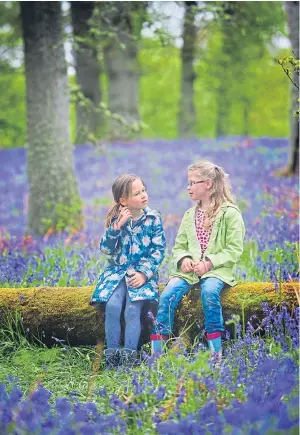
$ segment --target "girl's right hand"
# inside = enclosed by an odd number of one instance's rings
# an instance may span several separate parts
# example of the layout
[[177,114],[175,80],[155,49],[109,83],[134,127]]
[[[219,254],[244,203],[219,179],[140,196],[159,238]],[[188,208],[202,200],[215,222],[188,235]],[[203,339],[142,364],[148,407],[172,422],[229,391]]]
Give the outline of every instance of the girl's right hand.
[[120,229],[127,221],[133,217],[131,212],[130,211],[127,207],[123,207],[120,209],[120,213],[116,222],[114,225],[115,230],[116,229]]
[[186,273],[191,272],[195,271],[194,270],[195,263],[194,262],[191,258],[187,257],[186,257],[182,260],[181,264],[181,268],[182,272]]

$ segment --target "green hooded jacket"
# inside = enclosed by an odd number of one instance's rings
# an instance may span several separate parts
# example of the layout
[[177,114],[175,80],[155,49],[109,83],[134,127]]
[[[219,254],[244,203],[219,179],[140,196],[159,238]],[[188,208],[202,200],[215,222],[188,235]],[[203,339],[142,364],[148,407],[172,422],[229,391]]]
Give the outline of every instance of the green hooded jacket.
[[[232,287],[237,284],[234,275],[234,267],[243,251],[243,243],[245,232],[245,228],[241,213],[237,206],[231,203],[226,201],[221,207],[214,221],[208,245],[205,254],[205,258],[210,260],[214,267],[207,273],[201,276],[201,278],[214,277],[218,278]],[[181,222],[172,252],[173,254],[173,262],[170,278],[175,277],[180,277],[184,279],[189,283],[193,285],[199,283],[199,277],[193,272],[186,273],[182,272],[178,263],[183,257],[190,257],[195,261],[202,259],[202,254],[201,247],[196,235],[195,216],[197,205],[186,211]]]

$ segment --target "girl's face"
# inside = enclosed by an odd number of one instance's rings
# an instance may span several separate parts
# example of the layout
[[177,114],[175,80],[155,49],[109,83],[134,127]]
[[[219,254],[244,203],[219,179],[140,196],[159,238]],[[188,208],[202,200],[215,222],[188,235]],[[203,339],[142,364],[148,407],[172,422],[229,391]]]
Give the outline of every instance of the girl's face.
[[131,193],[128,198],[124,198],[121,200],[121,204],[127,207],[131,210],[141,210],[145,208],[147,206],[148,202],[148,195],[145,187],[140,179],[135,179],[132,184]]
[[211,187],[211,180],[205,179],[199,175],[197,171],[188,171],[188,186],[187,188],[190,196],[192,200],[196,201],[200,200],[204,200],[208,198],[209,196],[209,190]]

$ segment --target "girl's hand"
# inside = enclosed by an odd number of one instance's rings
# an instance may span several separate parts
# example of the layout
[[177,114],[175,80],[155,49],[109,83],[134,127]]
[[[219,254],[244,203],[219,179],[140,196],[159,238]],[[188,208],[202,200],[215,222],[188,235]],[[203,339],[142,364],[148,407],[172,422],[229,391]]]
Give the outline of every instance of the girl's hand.
[[120,229],[127,221],[133,217],[131,211],[126,207],[121,207],[120,212],[120,213],[116,222],[114,225],[114,229]]
[[210,260],[206,261],[202,261],[195,263],[194,270],[194,274],[195,272],[197,276],[201,276],[203,275],[212,269],[213,266]]
[[135,288],[141,287],[146,281],[147,279],[145,275],[143,273],[135,271],[130,277],[128,281],[129,286]]
[[194,262],[191,258],[187,257],[186,257],[182,260],[181,264],[181,268],[182,272],[186,273],[195,271],[194,270],[194,266],[195,264]]

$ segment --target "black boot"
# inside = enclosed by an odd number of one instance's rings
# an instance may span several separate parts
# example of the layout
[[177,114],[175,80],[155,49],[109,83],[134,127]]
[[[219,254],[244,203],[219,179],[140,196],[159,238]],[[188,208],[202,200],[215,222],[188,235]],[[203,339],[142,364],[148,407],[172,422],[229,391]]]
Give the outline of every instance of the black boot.
[[120,358],[119,349],[109,349],[111,348],[104,350],[105,362],[105,369],[110,370],[117,368],[120,364]]
[[124,366],[125,367],[130,367],[132,368],[137,366],[141,363],[140,359],[136,350],[126,349],[128,348],[122,348],[124,349],[120,349],[119,354],[120,352],[120,365]]

